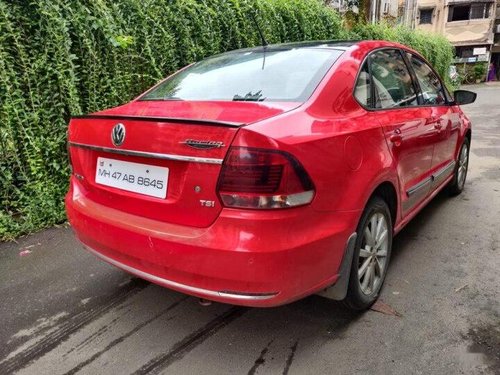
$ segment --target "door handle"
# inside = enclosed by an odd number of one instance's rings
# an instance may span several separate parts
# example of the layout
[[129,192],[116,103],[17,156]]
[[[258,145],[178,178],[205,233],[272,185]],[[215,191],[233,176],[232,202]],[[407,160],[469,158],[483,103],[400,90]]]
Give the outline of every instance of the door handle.
[[401,130],[399,129],[395,129],[393,133],[389,138],[390,141],[396,146],[400,146],[402,141]]
[[441,131],[442,127],[443,127],[442,122],[442,121],[443,120],[439,119],[435,122],[434,127],[435,129],[439,131],[437,132]]

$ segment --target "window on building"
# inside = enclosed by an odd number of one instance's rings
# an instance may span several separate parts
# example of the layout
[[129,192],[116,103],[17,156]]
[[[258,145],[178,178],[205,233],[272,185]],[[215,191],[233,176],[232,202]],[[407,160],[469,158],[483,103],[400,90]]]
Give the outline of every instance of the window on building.
[[488,18],[489,16],[489,12],[490,4],[488,3],[478,3],[476,4],[472,4],[471,7],[470,15],[470,19],[479,19]]
[[491,3],[485,3],[478,3],[468,4],[462,5],[450,6],[449,11],[448,22],[469,20],[472,19],[482,19],[489,18],[490,12]]
[[432,24],[432,21],[433,9],[420,9],[420,24]]
[[465,58],[472,57],[473,55],[473,47],[467,46],[463,47],[456,47],[456,56],[458,57]]
[[470,9],[470,5],[465,5],[467,6],[458,6],[450,7],[450,11],[449,14],[450,18],[449,21],[458,21],[469,20]]

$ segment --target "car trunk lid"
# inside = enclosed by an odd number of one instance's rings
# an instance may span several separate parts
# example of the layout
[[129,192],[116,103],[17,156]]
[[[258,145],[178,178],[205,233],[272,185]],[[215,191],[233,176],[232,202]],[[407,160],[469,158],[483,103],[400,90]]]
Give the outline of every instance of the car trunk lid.
[[[218,216],[222,207],[217,195],[217,183],[223,160],[240,126],[274,116],[294,107],[291,103],[269,106],[258,103],[136,102],[121,107],[87,116],[76,117],[71,120],[68,135],[73,172],[81,187],[80,191],[89,199],[106,206],[136,215],[160,221],[197,227],[208,227]],[[124,142],[119,144],[112,139],[117,127],[123,127]]]

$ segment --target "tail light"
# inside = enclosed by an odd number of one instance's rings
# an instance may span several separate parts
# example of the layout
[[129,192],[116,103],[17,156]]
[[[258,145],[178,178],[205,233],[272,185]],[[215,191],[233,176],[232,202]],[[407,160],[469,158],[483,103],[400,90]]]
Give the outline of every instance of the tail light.
[[260,209],[288,208],[307,204],[311,202],[314,196],[314,185],[302,166],[291,154],[276,150],[240,147],[232,147],[229,151],[222,168],[218,186],[218,191],[223,204],[228,207]]

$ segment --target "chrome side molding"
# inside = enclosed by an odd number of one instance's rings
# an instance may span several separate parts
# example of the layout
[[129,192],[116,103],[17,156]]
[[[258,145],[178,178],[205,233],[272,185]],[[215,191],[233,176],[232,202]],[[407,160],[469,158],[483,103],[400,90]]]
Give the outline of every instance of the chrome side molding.
[[432,176],[433,181],[440,179],[440,177],[448,177],[448,175],[454,168],[456,164],[456,162],[454,161],[452,161],[450,162],[435,173]]
[[428,177],[417,184],[409,188],[406,193],[410,197],[429,184],[432,183],[435,185],[445,178],[449,176],[449,175],[453,170],[456,164],[456,161],[450,161],[449,163],[437,171],[429,177]]
[[417,184],[408,189],[407,192],[408,197],[410,197],[416,193],[420,190],[425,187],[432,182],[432,177],[427,177],[427,178],[423,180]]

